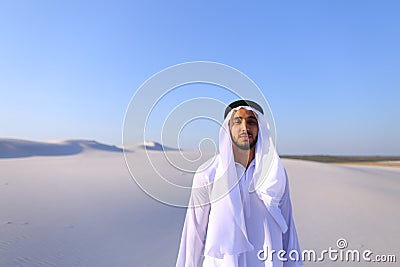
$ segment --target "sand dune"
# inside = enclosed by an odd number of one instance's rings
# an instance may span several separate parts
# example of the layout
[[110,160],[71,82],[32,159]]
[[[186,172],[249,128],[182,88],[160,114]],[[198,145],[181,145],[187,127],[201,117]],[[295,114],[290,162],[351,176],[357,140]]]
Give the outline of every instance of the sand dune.
[[[174,266],[185,213],[185,209],[165,205],[144,194],[130,176],[122,154],[101,150],[92,150],[91,153],[82,153],[59,157],[4,158],[0,160],[0,266]],[[400,218],[398,205],[400,198],[400,168],[371,166],[348,166],[292,160],[283,160],[289,175],[294,213],[302,249],[320,250],[335,247],[337,238],[346,238],[351,249],[370,249],[377,253],[395,254],[400,251],[398,225]],[[304,266],[365,266],[365,263],[328,262],[308,263]],[[162,153],[152,153],[156,164],[163,165],[165,160]],[[137,150],[132,155],[136,155],[139,163],[146,160],[143,150]],[[183,175],[179,178],[190,184],[191,175]],[[152,173],[143,167],[142,173],[151,177]],[[396,266],[389,263],[378,266]]]
[[132,151],[139,150],[158,151],[179,151],[179,149],[174,148],[166,146],[157,142],[151,141],[145,141],[147,142],[130,145],[126,146],[126,148],[131,150]]
[[[112,145],[103,144],[94,140],[60,140],[44,142],[16,139],[0,138],[0,158],[18,158],[38,156],[58,156],[75,155],[83,152],[101,150],[99,151],[123,152],[122,148]],[[143,143],[132,145],[125,147],[125,152],[132,152],[136,150],[161,151],[178,151],[178,149],[166,146],[156,142],[148,141]]]
[[80,153],[86,150],[100,150],[118,152],[122,152],[122,149],[115,146],[106,145],[93,140],[71,140],[52,142],[38,142],[25,140],[0,138],[0,158],[15,158],[37,156],[59,156],[72,155]]

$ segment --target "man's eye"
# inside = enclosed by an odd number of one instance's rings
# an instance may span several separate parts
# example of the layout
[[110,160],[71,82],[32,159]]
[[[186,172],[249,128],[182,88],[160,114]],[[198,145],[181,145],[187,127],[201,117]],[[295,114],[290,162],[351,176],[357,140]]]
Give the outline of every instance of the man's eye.
[[253,120],[249,120],[247,123],[251,125],[253,125],[257,124],[257,121]]
[[237,124],[241,124],[241,120],[239,119],[235,119],[234,123]]

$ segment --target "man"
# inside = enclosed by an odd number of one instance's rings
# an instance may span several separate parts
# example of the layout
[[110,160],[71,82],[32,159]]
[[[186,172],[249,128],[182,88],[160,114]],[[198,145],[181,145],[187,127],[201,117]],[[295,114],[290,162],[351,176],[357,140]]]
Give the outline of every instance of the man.
[[257,103],[249,100],[239,100],[230,104],[225,111],[225,119],[219,134],[219,154],[199,168],[194,177],[190,202],[185,221],[176,267],[219,266],[227,267],[288,266],[297,266],[302,265],[301,260],[293,260],[301,256],[297,235],[293,219],[286,172],[274,148],[270,134],[268,124],[261,108]]

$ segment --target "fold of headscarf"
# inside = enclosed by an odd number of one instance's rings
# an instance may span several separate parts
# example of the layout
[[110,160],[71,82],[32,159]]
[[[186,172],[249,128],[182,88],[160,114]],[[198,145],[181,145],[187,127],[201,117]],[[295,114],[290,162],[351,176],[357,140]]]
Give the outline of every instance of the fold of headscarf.
[[[255,167],[253,179],[248,189],[249,193],[254,191],[263,202],[269,212],[281,229],[282,233],[286,232],[288,228],[280,209],[279,204],[285,190],[286,176],[284,168],[274,146],[269,130],[269,126],[265,116],[253,108],[246,106],[240,106],[230,111],[223,123],[219,133],[219,154],[216,159],[217,161],[216,172],[211,193],[211,205],[204,254],[208,256],[222,259],[226,255],[237,255],[255,249],[248,239],[244,215],[243,202],[238,183],[240,178],[237,174],[235,164],[229,127],[229,121],[233,113],[241,108],[253,111],[257,116],[258,122],[258,137],[255,152]],[[235,266],[234,261],[230,266]]]

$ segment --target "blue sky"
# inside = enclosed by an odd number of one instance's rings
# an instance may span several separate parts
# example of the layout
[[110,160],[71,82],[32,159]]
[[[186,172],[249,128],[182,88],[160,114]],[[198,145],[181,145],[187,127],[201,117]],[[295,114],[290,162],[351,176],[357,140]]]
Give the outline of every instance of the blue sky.
[[[278,150],[284,154],[327,154],[400,155],[399,101],[400,97],[400,1],[340,0],[305,0],[301,1],[256,1],[247,3],[234,1],[0,1],[0,137],[20,138],[35,140],[87,138],[118,145],[122,143],[122,125],[125,111],[133,94],[146,79],[164,68],[183,62],[198,60],[218,62],[232,66],[249,76],[262,90],[271,107],[276,122]],[[186,136],[186,147],[193,145]],[[214,135],[214,128],[210,127],[209,134]]]

